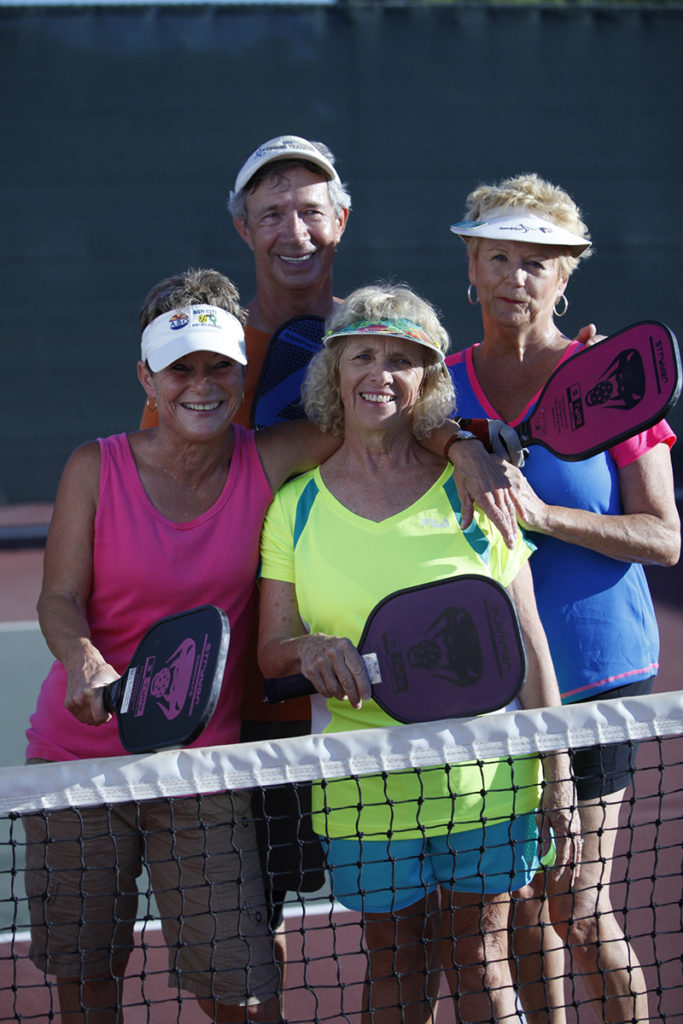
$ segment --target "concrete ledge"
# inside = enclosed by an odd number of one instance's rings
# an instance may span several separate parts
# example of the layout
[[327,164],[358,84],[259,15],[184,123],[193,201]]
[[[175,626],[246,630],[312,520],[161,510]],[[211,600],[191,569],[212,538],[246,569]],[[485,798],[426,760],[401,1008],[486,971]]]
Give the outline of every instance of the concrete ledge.
[[49,527],[52,511],[52,504],[44,503],[31,503],[33,504],[0,505],[0,549],[35,548],[44,547]]

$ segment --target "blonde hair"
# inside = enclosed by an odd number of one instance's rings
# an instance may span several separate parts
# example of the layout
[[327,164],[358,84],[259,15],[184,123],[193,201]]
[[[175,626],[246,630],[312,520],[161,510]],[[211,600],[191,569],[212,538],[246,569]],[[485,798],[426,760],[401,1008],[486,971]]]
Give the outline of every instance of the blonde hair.
[[[406,286],[381,282],[354,290],[334,311],[325,323],[326,333],[333,332],[360,320],[406,318],[418,324],[443,353],[448,351],[450,340],[433,306]],[[340,435],[344,433],[344,411],[339,388],[339,361],[352,334],[331,341],[314,356],[309,365],[302,389],[303,404],[306,414],[322,431]],[[413,431],[417,438],[426,437],[454,413],[455,397],[451,378],[438,353],[425,346],[420,346],[424,361],[424,374],[419,396],[412,413]]]
[[[590,240],[588,228],[583,221],[580,209],[566,191],[533,173],[527,173],[504,179],[496,185],[482,184],[469,194],[466,201],[465,219],[477,221],[485,219],[493,213],[515,208],[521,208],[533,212],[574,233]],[[568,276],[577,268],[580,259],[588,258],[592,250],[586,249],[579,257],[566,252],[559,257],[562,274]],[[465,238],[469,253],[475,256],[481,238]]]

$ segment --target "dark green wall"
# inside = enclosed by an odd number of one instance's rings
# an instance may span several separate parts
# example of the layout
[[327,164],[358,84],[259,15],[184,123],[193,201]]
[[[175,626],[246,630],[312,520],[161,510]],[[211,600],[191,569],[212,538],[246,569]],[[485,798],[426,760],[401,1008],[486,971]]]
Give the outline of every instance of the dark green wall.
[[80,440],[137,425],[142,402],[134,368],[138,353],[137,308],[152,283],[189,265],[214,265],[233,277],[247,300],[253,284],[248,251],[239,240],[224,209],[226,196],[240,162],[259,142],[287,131],[326,141],[337,155],[341,175],[351,186],[354,208],[337,260],[336,293],[383,275],[406,280],[439,306],[457,348],[478,338],[478,315],[467,305],[464,249],[447,226],[461,214],[465,195],[477,182],[532,169],[566,187],[581,204],[597,251],[569,282],[568,332],[593,319],[606,334],[638,319],[661,319],[683,333],[681,165],[683,10],[491,8],[479,7],[286,7],[0,8],[1,202],[3,291],[1,404],[3,420],[0,502],[51,500],[64,459]]

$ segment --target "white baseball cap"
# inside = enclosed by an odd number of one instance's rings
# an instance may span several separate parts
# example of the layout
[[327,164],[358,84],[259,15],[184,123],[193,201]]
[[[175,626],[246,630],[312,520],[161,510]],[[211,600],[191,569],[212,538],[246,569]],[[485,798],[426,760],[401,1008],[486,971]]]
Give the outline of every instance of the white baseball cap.
[[450,230],[462,238],[468,237],[517,241],[554,245],[570,249],[573,255],[579,255],[592,245],[591,240],[576,234],[560,226],[553,222],[523,208],[511,209],[503,211],[494,211],[483,220],[462,220],[451,225]]
[[259,169],[270,162],[286,159],[299,159],[313,164],[319,167],[330,179],[340,183],[340,179],[334,166],[333,160],[327,156],[313,143],[301,137],[290,135],[283,135],[270,140],[257,148],[249,157],[237,174],[233,194],[237,193],[243,189]]
[[243,327],[237,318],[222,308],[209,305],[191,305],[163,313],[154,319],[142,332],[141,355],[143,361],[147,361],[152,371],[157,372],[191,352],[208,351],[224,355],[245,366],[247,361]]

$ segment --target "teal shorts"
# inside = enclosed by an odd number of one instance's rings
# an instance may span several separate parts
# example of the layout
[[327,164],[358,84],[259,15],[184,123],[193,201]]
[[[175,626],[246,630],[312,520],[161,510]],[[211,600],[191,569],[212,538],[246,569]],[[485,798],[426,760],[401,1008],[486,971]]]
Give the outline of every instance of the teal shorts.
[[490,895],[516,891],[530,882],[539,866],[538,851],[539,838],[535,813],[530,813],[496,825],[424,839],[353,840],[335,839],[323,840],[327,849],[327,865],[330,871],[332,895],[342,905],[352,910],[375,913],[385,913],[409,907],[439,886],[454,892]]

